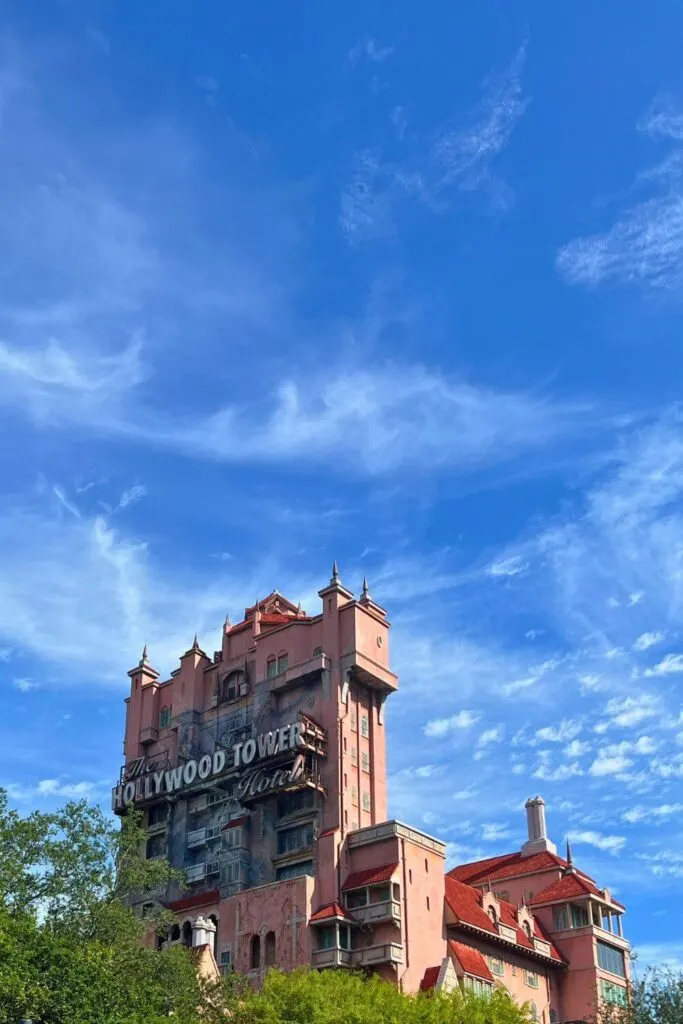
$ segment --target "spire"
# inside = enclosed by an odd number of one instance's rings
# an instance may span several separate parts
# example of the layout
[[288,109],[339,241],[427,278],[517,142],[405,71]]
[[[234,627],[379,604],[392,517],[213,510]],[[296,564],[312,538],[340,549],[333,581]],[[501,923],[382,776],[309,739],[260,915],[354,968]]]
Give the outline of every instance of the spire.
[[198,638],[197,633],[195,633],[193,643],[191,649],[193,651],[199,651],[199,649]]
[[225,620],[224,623],[224,628],[226,631],[231,628],[232,625],[231,620],[229,614],[226,614]]
[[139,664],[142,666],[148,664],[148,658],[147,645],[145,642]]
[[365,575],[363,579],[361,600],[366,601],[370,599],[367,577]]
[[332,575],[330,582],[332,584],[339,583],[339,573],[338,564],[336,560],[333,562]]
[[297,606],[296,612],[296,616],[297,618],[301,617],[302,613],[302,609],[301,600],[299,600]]
[[569,836],[567,836],[566,843],[566,859],[567,863],[566,872],[568,873],[572,873],[576,870],[574,865],[573,860],[572,852],[570,844]]

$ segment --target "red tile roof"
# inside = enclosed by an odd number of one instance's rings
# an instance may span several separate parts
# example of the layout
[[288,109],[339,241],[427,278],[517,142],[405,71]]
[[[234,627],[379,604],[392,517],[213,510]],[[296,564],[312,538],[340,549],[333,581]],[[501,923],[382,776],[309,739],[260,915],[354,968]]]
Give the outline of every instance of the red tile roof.
[[351,920],[345,909],[338,902],[334,902],[325,905],[317,910],[310,918],[310,923],[313,923],[339,917]]
[[[445,901],[458,919],[458,924],[499,936],[498,928],[491,920],[482,905],[482,895],[478,890],[448,875],[445,879]],[[517,913],[512,904],[499,899],[500,915],[500,923],[514,930],[517,945],[537,954],[533,942],[517,921]],[[543,930],[539,922],[535,920],[535,936],[550,944],[550,957],[559,961],[563,959]]]
[[574,898],[578,898],[591,895],[605,899],[605,893],[597,888],[592,882],[576,873],[566,875],[553,883],[537,894],[530,902],[530,906],[540,905],[546,903]]
[[460,881],[471,884],[508,878],[530,873],[552,870],[562,869],[567,866],[567,862],[557,855],[547,852],[524,856],[519,851],[514,853],[460,865],[450,871],[449,875]]
[[362,871],[353,872],[347,876],[342,888],[345,891],[388,881],[398,866],[397,862],[379,867],[367,869]]
[[428,991],[434,988],[438,980],[440,970],[440,966],[427,968],[419,986],[420,991]]
[[178,912],[199,907],[220,901],[220,888],[215,888],[165,904],[166,908],[176,912]]
[[221,831],[225,831],[242,825],[250,820],[250,815],[244,815],[232,820],[221,827]]
[[493,983],[494,979],[484,957],[481,952],[473,947],[457,941],[449,940],[448,945],[449,952],[456,957],[464,973],[471,975],[489,982]]

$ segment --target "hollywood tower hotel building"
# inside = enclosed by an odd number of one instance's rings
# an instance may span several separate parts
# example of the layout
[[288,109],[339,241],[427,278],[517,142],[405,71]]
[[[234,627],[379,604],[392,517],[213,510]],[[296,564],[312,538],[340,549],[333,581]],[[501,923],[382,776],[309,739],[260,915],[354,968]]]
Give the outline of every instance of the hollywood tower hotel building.
[[329,584],[320,591],[321,611],[312,617],[275,592],[245,611],[243,622],[224,625],[220,649],[210,657],[195,641],[169,679],[162,682],[144,652],[139,664],[130,671],[131,687],[126,703],[125,764],[113,793],[113,808],[123,815],[131,805],[143,810],[148,831],[147,857],[167,856],[172,865],[185,871],[188,887],[155,894],[177,917],[166,941],[198,946],[224,970],[237,969],[257,982],[269,967],[365,968],[411,992],[462,984],[484,992],[501,983],[545,1024],[589,1020],[597,1001],[625,1002],[628,989],[628,946],[620,925],[624,908],[567,858],[560,857],[546,834],[544,804],[539,797],[527,802],[529,839],[519,851],[445,871],[445,843],[387,816],[385,704],[398,685],[389,663],[389,624],[385,612],[371,597],[365,583],[359,600],[343,586],[335,564]]

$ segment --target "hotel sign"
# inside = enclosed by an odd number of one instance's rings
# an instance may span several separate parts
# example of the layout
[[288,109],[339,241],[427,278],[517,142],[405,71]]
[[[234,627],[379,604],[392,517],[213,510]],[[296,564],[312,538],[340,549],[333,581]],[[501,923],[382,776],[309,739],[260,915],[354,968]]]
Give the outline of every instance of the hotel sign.
[[[288,751],[295,752],[303,746],[304,725],[298,721],[233,745],[230,754],[220,749],[174,767],[158,769],[158,762],[147,762],[145,758],[135,760],[128,765],[123,783],[114,788],[112,795],[112,809],[119,812],[137,802],[177,793],[199,781],[214,779],[238,768],[249,768],[252,764],[278,756]],[[236,795],[241,799],[254,799],[292,783],[303,775],[304,767],[303,757],[299,755],[289,767],[267,771],[259,768],[250,770],[238,781]]]

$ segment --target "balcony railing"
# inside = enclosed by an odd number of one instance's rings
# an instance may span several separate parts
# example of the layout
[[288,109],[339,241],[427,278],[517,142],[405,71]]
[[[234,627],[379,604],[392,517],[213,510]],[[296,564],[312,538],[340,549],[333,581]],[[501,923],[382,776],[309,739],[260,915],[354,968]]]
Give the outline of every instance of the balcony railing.
[[370,966],[376,964],[390,963],[391,964],[403,964],[403,946],[399,943],[387,943],[381,945],[368,947],[364,949],[352,951],[351,956],[353,966]]
[[357,922],[364,924],[376,923],[390,921],[400,927],[401,921],[401,907],[399,902],[394,900],[389,900],[376,903],[371,903],[361,907],[353,908],[347,908],[349,912]]
[[337,947],[331,948],[314,950],[312,960],[314,967],[351,967],[351,952]]

